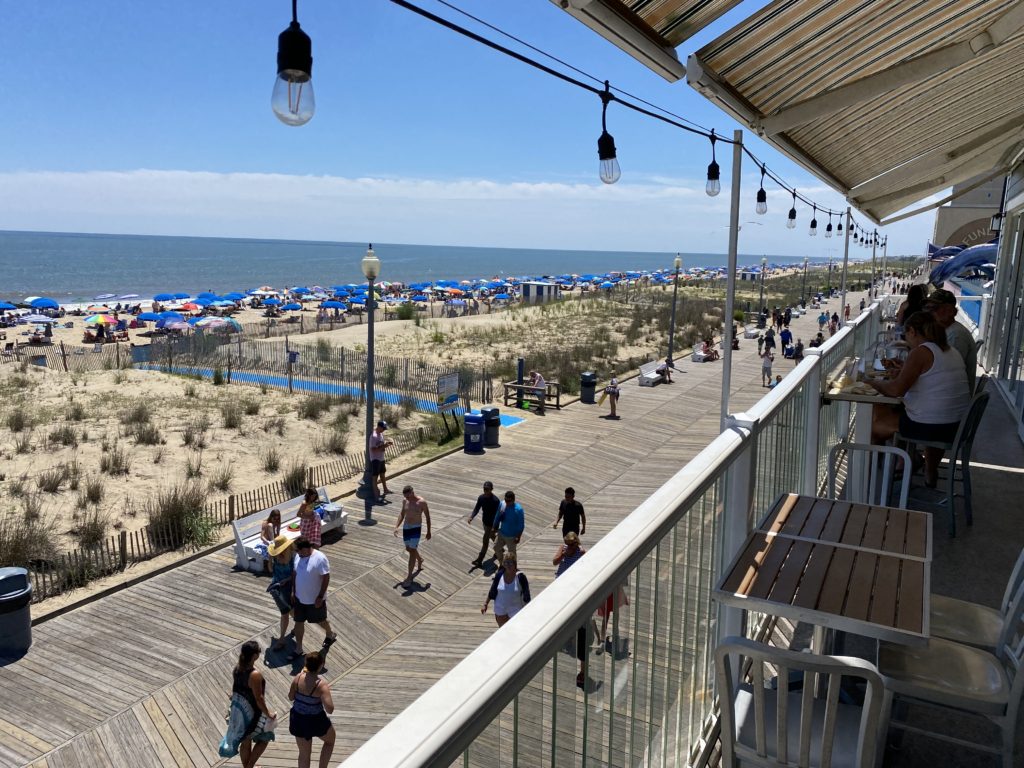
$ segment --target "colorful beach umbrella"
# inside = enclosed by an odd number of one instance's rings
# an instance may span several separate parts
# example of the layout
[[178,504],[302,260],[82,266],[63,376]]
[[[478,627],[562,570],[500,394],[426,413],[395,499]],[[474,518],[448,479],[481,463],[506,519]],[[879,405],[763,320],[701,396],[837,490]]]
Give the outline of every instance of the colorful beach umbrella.
[[95,325],[115,325],[119,322],[117,319],[109,315],[103,314],[95,314],[85,319],[83,323]]
[[199,304],[190,301],[185,303],[181,305],[179,309],[183,311],[197,311],[201,308]]
[[110,308],[104,305],[94,305],[88,307],[86,311],[95,314],[104,314],[110,312]]

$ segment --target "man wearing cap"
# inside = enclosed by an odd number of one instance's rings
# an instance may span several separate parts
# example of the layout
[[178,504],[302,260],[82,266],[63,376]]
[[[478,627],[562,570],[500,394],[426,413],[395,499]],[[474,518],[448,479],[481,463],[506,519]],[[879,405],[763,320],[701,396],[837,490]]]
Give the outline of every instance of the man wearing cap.
[[[382,420],[377,422],[376,427],[369,439],[369,446],[371,466],[371,472],[374,482],[374,488],[375,500],[383,499],[383,495],[390,493],[386,483],[385,447],[393,445],[393,441],[385,438],[383,434],[388,425]],[[383,487],[381,491],[378,485]]]
[[970,331],[955,319],[957,312],[957,301],[955,295],[944,289],[936,289],[928,296],[923,305],[924,310],[930,312],[937,322],[945,329],[947,341],[952,348],[956,349],[964,361],[968,380],[968,397],[974,393],[977,363],[977,352],[976,343]]

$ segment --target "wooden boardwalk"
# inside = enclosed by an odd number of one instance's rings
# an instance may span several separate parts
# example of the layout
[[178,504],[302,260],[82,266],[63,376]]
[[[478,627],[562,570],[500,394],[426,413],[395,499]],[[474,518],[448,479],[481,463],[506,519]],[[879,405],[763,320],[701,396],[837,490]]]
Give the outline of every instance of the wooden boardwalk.
[[[326,538],[324,548],[333,568],[328,613],[340,639],[330,652],[326,673],[335,694],[336,762],[340,762],[494,631],[493,616],[479,613],[489,582],[468,564],[479,550],[480,527],[464,522],[484,479],[493,481],[497,493],[513,488],[526,511],[527,526],[519,557],[536,593],[552,580],[551,559],[561,538],[551,527],[565,486],[572,485],[588,511],[586,545],[595,542],[719,434],[720,363],[693,364],[686,359],[673,384],[641,389],[634,380],[623,383],[619,422],[601,419],[607,408],[576,404],[502,431],[502,447],[474,457],[458,452],[392,479],[393,491],[408,482],[431,504],[434,538],[421,546],[426,565],[412,591],[401,588],[407,558],[399,540],[391,535],[399,503],[375,507],[376,526],[360,526],[361,506],[352,505],[349,532],[343,538]],[[223,732],[231,674],[240,642],[254,638],[266,649],[278,628],[278,612],[266,594],[266,578],[233,571],[233,550],[224,549],[38,625],[30,654],[0,666],[0,766],[64,768],[239,765],[237,759],[223,761],[215,751]],[[286,660],[286,652],[265,655],[269,701],[280,717],[278,736],[259,763],[266,768],[295,765],[297,752],[287,729],[287,688],[298,664]],[[732,411],[744,410],[763,396],[755,342],[747,339],[734,360]],[[811,316],[794,322],[794,333],[809,341],[817,327]],[[318,648],[322,631],[308,628],[306,648]],[[785,375],[794,365],[777,357],[774,370]],[[573,658],[558,668],[575,677]],[[568,697],[576,689],[559,683]]]

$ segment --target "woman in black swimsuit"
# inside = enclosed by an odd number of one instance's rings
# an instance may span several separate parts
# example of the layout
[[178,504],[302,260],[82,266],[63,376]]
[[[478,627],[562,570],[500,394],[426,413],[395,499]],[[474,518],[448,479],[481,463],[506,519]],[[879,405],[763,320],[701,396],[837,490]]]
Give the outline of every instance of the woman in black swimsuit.
[[259,644],[254,641],[248,641],[242,645],[237,665],[233,671],[232,693],[238,694],[247,700],[254,711],[254,715],[239,746],[239,756],[243,768],[253,768],[273,737],[272,732],[256,733],[260,725],[261,716],[265,715],[268,720],[276,720],[276,714],[271,711],[264,697],[266,683],[260,671],[255,668],[255,663],[261,652]]
[[329,684],[318,675],[324,664],[324,657],[318,652],[306,653],[304,668],[293,680],[288,695],[289,700],[293,702],[289,719],[289,731],[296,739],[299,752],[298,768],[309,768],[310,764],[313,738],[320,738],[324,741],[319,760],[319,768],[328,768],[335,743],[335,730],[328,715],[333,712],[334,707]]

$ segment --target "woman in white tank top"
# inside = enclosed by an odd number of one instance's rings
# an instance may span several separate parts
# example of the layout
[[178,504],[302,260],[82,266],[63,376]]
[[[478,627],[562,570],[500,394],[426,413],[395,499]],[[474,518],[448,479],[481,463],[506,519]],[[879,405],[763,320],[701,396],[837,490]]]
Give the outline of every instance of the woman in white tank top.
[[[958,352],[949,347],[943,330],[928,312],[916,312],[904,320],[904,332],[911,351],[896,378],[890,381],[868,381],[874,388],[885,395],[903,398],[903,409],[875,407],[873,411],[873,438],[876,443],[886,442],[898,430],[904,437],[935,441],[953,441],[961,419],[970,406],[970,392],[963,361]],[[927,448],[925,452],[926,484],[934,488],[937,478],[937,469],[943,455],[942,449]]]

